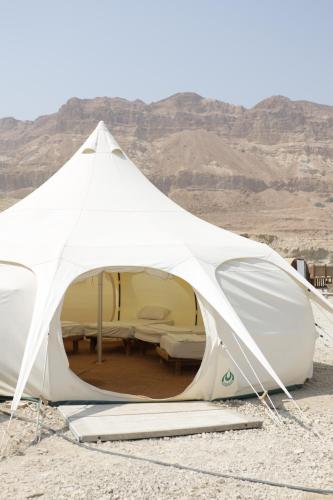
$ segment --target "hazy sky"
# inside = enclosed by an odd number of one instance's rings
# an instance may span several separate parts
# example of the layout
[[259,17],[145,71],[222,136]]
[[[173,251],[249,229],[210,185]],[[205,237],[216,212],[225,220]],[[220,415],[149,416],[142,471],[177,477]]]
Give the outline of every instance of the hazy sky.
[[250,107],[267,96],[281,94],[294,99],[305,99],[333,105],[333,0],[35,0],[0,0],[0,117],[11,116],[22,119],[32,119],[39,115],[54,112],[70,97],[120,96],[130,99],[139,98],[147,102],[158,100],[180,91],[193,91],[205,96]]

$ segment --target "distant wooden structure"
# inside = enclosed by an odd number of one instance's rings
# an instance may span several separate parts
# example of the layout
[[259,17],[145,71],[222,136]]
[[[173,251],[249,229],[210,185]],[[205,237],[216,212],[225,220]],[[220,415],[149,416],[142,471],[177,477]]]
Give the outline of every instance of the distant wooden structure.
[[333,283],[333,264],[320,264],[312,263],[308,265],[310,273],[310,282],[317,288],[325,288],[329,285]]
[[304,278],[317,288],[322,289],[333,283],[333,264],[308,263],[302,258],[288,258],[286,259],[291,266],[295,268]]

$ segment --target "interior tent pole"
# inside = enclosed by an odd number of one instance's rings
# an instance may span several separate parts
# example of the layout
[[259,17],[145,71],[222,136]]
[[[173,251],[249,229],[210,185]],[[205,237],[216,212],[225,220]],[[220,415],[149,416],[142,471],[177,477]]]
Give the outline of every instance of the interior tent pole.
[[112,314],[110,320],[112,322],[114,320],[116,312],[117,307],[116,296],[116,289],[115,284],[114,277],[112,273],[110,273],[109,276],[111,281],[112,291],[113,303]]
[[198,324],[198,303],[197,299],[196,294],[197,293],[193,292],[194,293],[195,307],[195,326],[199,325]]
[[103,270],[98,276],[98,297],[97,320],[97,363],[102,363],[102,340],[103,318]]

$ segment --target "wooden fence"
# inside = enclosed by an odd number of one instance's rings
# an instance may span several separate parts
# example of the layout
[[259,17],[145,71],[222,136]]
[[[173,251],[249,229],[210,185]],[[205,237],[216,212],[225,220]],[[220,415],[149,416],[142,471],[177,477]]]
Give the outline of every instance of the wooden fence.
[[313,263],[308,265],[310,276],[310,282],[317,288],[326,288],[328,285],[333,283],[333,264],[317,264]]

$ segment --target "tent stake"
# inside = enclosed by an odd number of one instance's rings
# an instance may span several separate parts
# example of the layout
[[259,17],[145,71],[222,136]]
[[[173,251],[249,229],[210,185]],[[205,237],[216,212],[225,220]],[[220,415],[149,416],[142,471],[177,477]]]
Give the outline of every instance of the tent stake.
[[98,308],[97,315],[98,313],[97,322],[98,327],[97,336],[97,364],[101,364],[102,362],[102,338],[103,316],[103,270],[98,276]]

